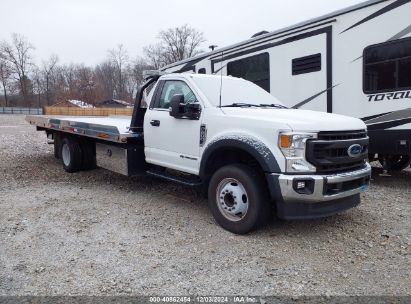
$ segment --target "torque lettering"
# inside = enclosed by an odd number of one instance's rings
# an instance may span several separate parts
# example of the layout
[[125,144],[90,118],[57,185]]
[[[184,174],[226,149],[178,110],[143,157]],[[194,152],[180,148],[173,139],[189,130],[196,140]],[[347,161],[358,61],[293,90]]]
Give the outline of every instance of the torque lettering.
[[410,99],[411,97],[411,91],[402,91],[398,92],[393,92],[377,94],[372,94],[367,96],[368,98],[368,102],[377,101],[382,101],[386,100],[390,101],[397,100],[406,99]]

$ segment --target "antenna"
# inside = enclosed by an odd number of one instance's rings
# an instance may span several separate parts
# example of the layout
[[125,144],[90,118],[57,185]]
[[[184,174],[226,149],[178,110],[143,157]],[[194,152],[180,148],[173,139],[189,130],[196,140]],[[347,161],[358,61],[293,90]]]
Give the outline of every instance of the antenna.
[[221,59],[220,76],[220,84],[219,101],[219,108],[223,107],[222,106],[222,93],[223,77],[223,73],[222,75],[223,67],[224,67],[223,64],[223,51],[221,51]]

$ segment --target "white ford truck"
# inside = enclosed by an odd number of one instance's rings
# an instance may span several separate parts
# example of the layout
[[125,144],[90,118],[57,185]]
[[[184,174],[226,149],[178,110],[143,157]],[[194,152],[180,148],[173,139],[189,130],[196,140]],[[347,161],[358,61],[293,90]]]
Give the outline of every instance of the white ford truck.
[[64,169],[69,172],[89,169],[99,166],[128,176],[149,175],[205,189],[208,196],[210,210],[216,221],[224,228],[234,233],[244,234],[264,224],[275,211],[278,217],[284,219],[306,219],[328,216],[358,205],[360,201],[360,194],[369,182],[371,169],[367,161],[368,139],[365,125],[361,120],[338,115],[286,108],[278,100],[255,84],[239,78],[191,74],[167,74],[151,73],[138,91],[132,117],[93,117],[27,116],[26,120],[40,130],[44,130],[54,144],[55,156],[62,160]]

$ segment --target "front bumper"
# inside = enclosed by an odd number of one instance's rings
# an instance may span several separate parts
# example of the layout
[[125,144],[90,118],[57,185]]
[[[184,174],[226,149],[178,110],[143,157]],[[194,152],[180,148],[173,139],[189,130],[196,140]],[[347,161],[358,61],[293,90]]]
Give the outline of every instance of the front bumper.
[[[293,219],[316,218],[328,216],[353,207],[359,205],[359,194],[364,191],[369,182],[371,173],[371,167],[367,162],[365,167],[355,171],[330,175],[297,175],[275,174],[267,174],[267,178],[272,198],[277,202],[277,212],[279,217],[285,219]],[[296,184],[300,181],[304,181],[310,187],[305,191],[297,191]]]

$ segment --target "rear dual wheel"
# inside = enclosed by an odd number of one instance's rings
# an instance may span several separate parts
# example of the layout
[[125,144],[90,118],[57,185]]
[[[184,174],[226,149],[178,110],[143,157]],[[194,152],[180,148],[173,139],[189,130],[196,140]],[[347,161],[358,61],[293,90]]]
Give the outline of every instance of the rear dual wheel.
[[69,138],[65,137],[61,142],[60,149],[60,153],[61,159],[63,163],[63,167],[66,171],[71,173],[76,172],[83,170],[87,170],[95,168],[96,164],[95,157],[95,153],[93,148],[93,144],[88,142],[82,142],[78,141],[73,138]]
[[61,153],[60,153],[63,165],[64,170],[70,173],[72,173],[77,172],[81,170],[82,162],[82,153],[80,145],[78,142],[72,139],[68,138],[64,138],[61,143]]
[[82,153],[82,165],[81,170],[88,170],[96,168],[95,146],[94,142],[83,141],[81,143],[80,141],[80,146]]
[[61,141],[61,137],[56,133],[53,134],[54,140],[54,156],[56,159],[60,159]]

